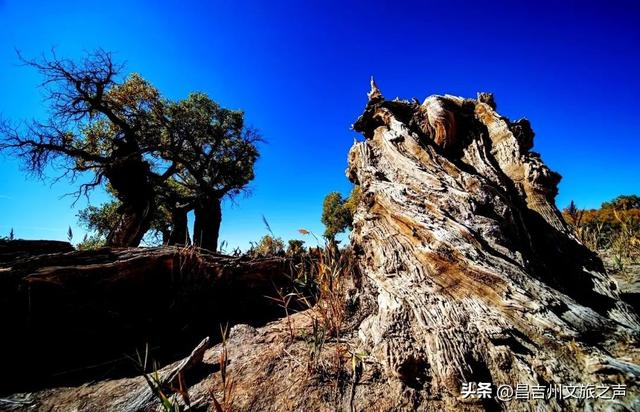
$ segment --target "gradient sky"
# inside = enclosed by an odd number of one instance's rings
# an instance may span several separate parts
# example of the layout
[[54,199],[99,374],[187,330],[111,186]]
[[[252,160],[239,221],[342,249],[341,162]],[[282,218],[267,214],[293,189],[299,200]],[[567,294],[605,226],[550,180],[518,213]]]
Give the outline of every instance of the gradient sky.
[[[385,97],[424,98],[431,94],[451,94],[474,98],[478,90],[494,92],[500,113],[511,118],[529,117],[536,133],[535,148],[547,164],[563,176],[557,203],[562,208],[573,198],[581,207],[593,207],[620,194],[640,193],[640,114],[640,1],[523,2],[373,1],[354,2],[304,1],[295,2],[129,1],[36,2],[20,0],[0,0],[0,114],[7,119],[40,118],[46,114],[36,73],[18,64],[15,49],[32,58],[55,47],[58,55],[72,58],[99,47],[113,52],[117,60],[126,62],[126,72],[139,72],[170,98],[179,99],[196,90],[203,91],[226,107],[245,110],[248,122],[259,129],[266,139],[249,196],[224,205],[221,239],[242,247],[266,234],[261,215],[267,218],[275,234],[286,239],[300,236],[295,231],[302,227],[322,234],[321,203],[325,194],[336,189],[346,194],[351,186],[344,176],[347,152],[356,135],[349,128],[366,103],[369,77],[374,75]],[[13,228],[17,237],[63,239],[70,224],[78,241],[84,233],[77,225],[76,212],[87,204],[83,199],[72,209],[72,198],[60,198],[75,188],[71,184],[43,182],[24,176],[16,159],[3,157],[0,166],[0,236]],[[97,192],[90,199],[95,205],[103,202],[105,195]]]

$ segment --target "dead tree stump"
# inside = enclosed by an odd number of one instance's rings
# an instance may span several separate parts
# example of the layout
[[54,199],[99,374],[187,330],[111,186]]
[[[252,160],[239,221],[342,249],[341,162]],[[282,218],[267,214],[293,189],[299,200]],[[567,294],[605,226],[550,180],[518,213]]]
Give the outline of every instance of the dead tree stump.
[[[363,199],[355,215],[351,240],[367,283],[365,292],[375,297],[377,308],[359,328],[359,335],[390,376],[410,390],[416,406],[455,409],[474,401],[461,399],[462,384],[472,382],[489,382],[493,385],[626,384],[628,395],[621,401],[631,409],[638,406],[639,353],[638,348],[639,318],[630,305],[620,300],[616,284],[605,272],[601,260],[578,241],[561,216],[554,202],[560,176],[546,167],[537,153],[531,152],[534,135],[527,120],[513,122],[496,113],[494,98],[466,99],[447,95],[428,97],[424,102],[386,101],[378,90],[372,90],[366,110],[353,126],[366,138],[354,144],[349,154],[348,178],[362,189]],[[501,403],[494,398],[476,401],[484,407],[531,410],[536,404],[524,402]],[[546,404],[550,410],[584,408],[578,401],[550,399]],[[602,408],[612,405],[592,398],[586,403]]]

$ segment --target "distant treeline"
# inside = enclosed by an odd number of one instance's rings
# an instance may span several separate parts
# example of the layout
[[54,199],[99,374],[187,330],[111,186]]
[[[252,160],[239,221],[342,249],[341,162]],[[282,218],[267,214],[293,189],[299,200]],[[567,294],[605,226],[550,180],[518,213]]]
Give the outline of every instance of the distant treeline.
[[640,253],[640,197],[635,195],[621,195],[608,202],[604,202],[599,209],[580,209],[572,200],[568,207],[564,209],[562,213],[564,218],[575,230],[576,234],[585,245],[596,251],[609,250],[613,252],[615,257],[619,259],[636,259]]

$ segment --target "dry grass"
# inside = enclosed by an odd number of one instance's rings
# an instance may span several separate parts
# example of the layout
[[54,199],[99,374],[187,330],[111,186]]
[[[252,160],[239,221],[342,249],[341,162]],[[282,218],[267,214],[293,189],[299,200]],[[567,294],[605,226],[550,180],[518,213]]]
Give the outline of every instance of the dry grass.
[[[296,253],[291,255],[292,265],[292,282],[290,286],[275,290],[277,295],[269,297],[283,309],[289,344],[289,352],[285,351],[295,364],[306,370],[306,378],[320,382],[330,390],[332,399],[337,400],[349,392],[348,387],[354,388],[358,383],[368,355],[353,346],[351,336],[345,335],[349,313],[348,304],[348,293],[356,274],[356,264],[351,248],[339,249],[335,242],[325,242],[320,246],[305,250],[297,245]],[[235,383],[228,368],[229,356],[227,345],[228,331],[225,327],[221,330],[222,340],[219,358],[220,372],[216,373],[205,398],[211,409],[220,412],[233,411]],[[165,411],[178,411],[179,405],[188,405],[189,399],[182,394],[181,388],[160,388],[150,375],[149,386],[157,389],[154,393]],[[202,266],[198,248],[191,246],[179,248],[177,259],[179,273],[197,270]],[[292,315],[296,312],[308,321],[302,322],[292,322]],[[301,231],[303,235],[315,236],[310,232]],[[280,256],[281,248],[275,248]],[[262,258],[270,253],[261,254]]]
[[137,365],[141,372],[154,397],[159,401],[162,411],[167,412],[178,412],[181,410],[178,396],[182,398],[183,403],[189,407],[190,401],[184,380],[182,374],[178,375],[177,387],[164,382],[158,371],[159,369],[157,363],[152,361],[153,367],[153,371],[149,373],[147,372],[149,361],[149,349],[146,345],[144,355],[136,353],[137,357],[136,361]]
[[214,384],[209,391],[209,395],[211,399],[211,402],[217,412],[230,412],[233,410],[234,392],[235,384],[234,379],[230,377],[228,369],[227,369],[229,361],[227,341],[228,337],[228,325],[221,329],[222,342],[219,357],[221,387],[217,394]]
[[574,230],[577,238],[586,246],[594,251],[612,256],[615,270],[622,271],[627,263],[636,263],[640,261],[640,210],[636,209],[624,210],[609,209],[589,210],[582,210],[572,207],[564,210],[563,215],[565,219]]
[[[349,299],[349,291],[356,277],[356,263],[351,248],[339,249],[334,242],[327,241],[321,246],[307,250],[295,265],[294,282],[293,290],[280,290],[275,299],[284,310],[290,343],[302,340],[307,348],[301,352],[286,352],[295,364],[306,369],[308,378],[330,385],[332,396],[336,403],[344,395],[353,392],[360,379],[367,358],[367,354],[353,347],[347,324],[349,315],[348,305]],[[304,328],[293,329],[290,317],[295,310],[300,310],[307,321]],[[310,231],[301,230],[301,234],[314,236]]]
[[308,344],[308,368],[311,373],[317,369],[319,359],[326,342],[330,340],[335,343],[335,360],[341,359],[346,351],[341,344],[341,338],[346,316],[346,286],[354,271],[354,262],[350,250],[339,250],[335,243],[327,242],[324,246],[311,249],[297,268],[298,272],[296,277],[299,288],[284,297],[289,300],[294,299],[298,305],[309,319],[310,329],[302,332],[302,337]]

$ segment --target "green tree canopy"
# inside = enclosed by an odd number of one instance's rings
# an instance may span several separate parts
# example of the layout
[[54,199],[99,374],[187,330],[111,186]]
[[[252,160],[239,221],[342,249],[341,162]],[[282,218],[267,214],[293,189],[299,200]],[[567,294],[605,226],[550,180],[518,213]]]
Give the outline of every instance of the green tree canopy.
[[634,209],[640,209],[640,197],[636,195],[621,195],[608,202],[604,202],[601,207],[604,209],[627,210]]
[[192,93],[185,99],[168,105],[167,114],[169,121],[163,137],[163,147],[168,148],[162,155],[167,161],[171,161],[177,171],[175,178],[176,183],[183,188],[182,202],[195,211],[194,240],[196,245],[213,250],[217,248],[219,228],[221,223],[221,201],[224,196],[234,196],[241,192],[254,177],[254,165],[259,155],[256,144],[261,138],[255,130],[245,127],[243,112],[223,108],[203,93]]
[[225,196],[233,196],[241,192],[254,177],[253,168],[259,153],[255,145],[260,139],[255,130],[245,127],[243,112],[224,109],[203,93],[192,93],[185,100],[173,101],[163,98],[157,89],[137,74],[131,74],[121,82],[119,72],[122,67],[113,63],[110,53],[99,50],[89,54],[81,61],[53,58],[23,62],[39,71],[43,78],[51,115],[46,122],[34,121],[18,128],[7,122],[0,123],[0,149],[9,150],[24,160],[27,169],[41,177],[49,163],[63,168],[63,175],[73,179],[79,174],[88,174],[92,180],[79,186],[76,196],[88,195],[91,189],[108,183],[114,201],[101,207],[88,209],[81,217],[85,223],[106,237],[107,244],[115,246],[137,246],[144,235],[160,219],[164,219],[163,226],[170,231],[169,242],[178,243],[188,240],[186,214],[195,209],[196,219],[194,238],[204,247],[215,250],[221,218],[220,201]]
[[358,204],[362,197],[360,188],[356,186],[351,192],[349,197],[345,200],[339,192],[331,192],[324,198],[322,215],[321,220],[325,227],[324,236],[328,239],[333,241],[336,235],[352,228],[352,221]]

